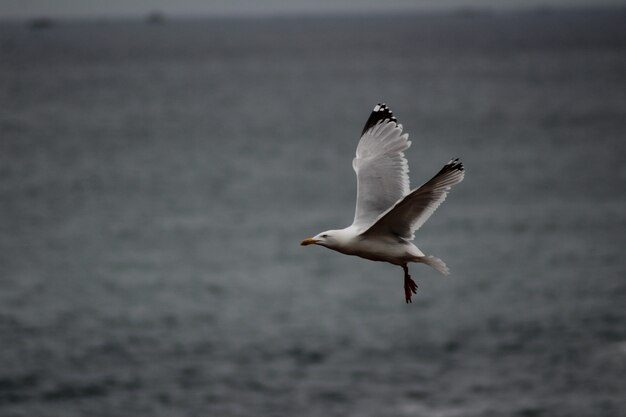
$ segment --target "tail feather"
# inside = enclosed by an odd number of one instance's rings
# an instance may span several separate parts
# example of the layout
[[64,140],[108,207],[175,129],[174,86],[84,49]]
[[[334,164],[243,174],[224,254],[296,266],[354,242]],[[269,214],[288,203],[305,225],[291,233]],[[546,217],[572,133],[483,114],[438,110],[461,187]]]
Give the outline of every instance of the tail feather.
[[444,262],[440,259],[436,257],[428,255],[430,256],[424,256],[416,258],[416,262],[423,263],[430,266],[438,271],[444,275],[449,275],[449,269]]

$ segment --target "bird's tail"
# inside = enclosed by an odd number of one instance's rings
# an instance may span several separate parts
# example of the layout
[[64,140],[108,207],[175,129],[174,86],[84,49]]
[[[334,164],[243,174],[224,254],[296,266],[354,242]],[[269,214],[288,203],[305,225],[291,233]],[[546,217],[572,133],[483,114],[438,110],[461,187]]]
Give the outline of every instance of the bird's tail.
[[436,257],[428,255],[430,256],[424,256],[416,257],[415,261],[421,263],[428,265],[435,269],[444,275],[449,275],[449,270],[445,263],[440,259]]

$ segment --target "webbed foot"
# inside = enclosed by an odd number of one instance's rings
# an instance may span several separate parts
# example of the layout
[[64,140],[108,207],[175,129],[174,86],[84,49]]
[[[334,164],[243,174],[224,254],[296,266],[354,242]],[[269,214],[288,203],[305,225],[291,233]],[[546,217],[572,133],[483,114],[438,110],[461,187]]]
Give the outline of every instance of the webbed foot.
[[418,287],[414,280],[413,281],[411,277],[408,272],[408,268],[406,264],[402,266],[404,271],[404,281],[405,299],[406,303],[412,303],[412,294],[416,294],[417,289]]

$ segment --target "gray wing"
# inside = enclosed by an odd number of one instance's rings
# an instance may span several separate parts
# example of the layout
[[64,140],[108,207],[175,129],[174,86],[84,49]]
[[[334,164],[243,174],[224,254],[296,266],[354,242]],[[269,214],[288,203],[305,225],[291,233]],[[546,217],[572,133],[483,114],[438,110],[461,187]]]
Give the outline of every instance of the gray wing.
[[413,191],[384,213],[363,235],[382,235],[391,234],[409,240],[414,239],[414,232],[420,228],[428,219],[445,199],[452,186],[462,181],[464,177],[464,166],[457,158],[446,164],[433,178],[417,189]]
[[356,154],[353,165],[357,178],[357,199],[353,225],[363,230],[371,226],[379,216],[395,204],[409,192],[408,164],[403,153],[411,144],[406,133],[402,134],[402,127],[385,104],[378,104],[373,110],[363,130],[362,136],[357,147]]

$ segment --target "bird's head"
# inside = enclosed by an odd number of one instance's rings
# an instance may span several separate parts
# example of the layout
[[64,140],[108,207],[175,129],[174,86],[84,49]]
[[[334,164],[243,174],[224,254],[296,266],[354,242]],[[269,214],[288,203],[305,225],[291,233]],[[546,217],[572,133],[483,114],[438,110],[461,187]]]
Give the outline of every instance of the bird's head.
[[304,246],[315,244],[327,247],[332,248],[337,245],[337,231],[333,230],[325,231],[313,237],[302,240],[301,245]]

